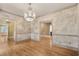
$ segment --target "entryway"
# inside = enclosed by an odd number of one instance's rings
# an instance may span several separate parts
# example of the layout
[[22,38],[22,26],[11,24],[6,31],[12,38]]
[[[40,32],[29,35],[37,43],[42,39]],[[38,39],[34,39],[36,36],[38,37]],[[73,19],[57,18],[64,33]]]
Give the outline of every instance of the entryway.
[[[41,43],[43,45],[44,43],[45,47],[50,47],[52,45],[52,24],[51,23],[40,22],[40,41],[41,41]],[[46,42],[43,42],[43,40]],[[43,43],[42,42],[43,42]]]
[[5,44],[6,44],[14,42],[14,23],[12,22],[5,22],[7,23],[0,24],[0,45]]

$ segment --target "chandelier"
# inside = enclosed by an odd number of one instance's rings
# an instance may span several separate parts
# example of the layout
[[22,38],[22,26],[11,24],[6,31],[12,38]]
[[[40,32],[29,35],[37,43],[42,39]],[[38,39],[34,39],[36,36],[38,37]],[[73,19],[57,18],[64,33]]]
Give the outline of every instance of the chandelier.
[[33,21],[36,17],[35,13],[34,13],[30,2],[28,5],[28,7],[27,11],[28,12],[24,13],[24,19],[28,21]]

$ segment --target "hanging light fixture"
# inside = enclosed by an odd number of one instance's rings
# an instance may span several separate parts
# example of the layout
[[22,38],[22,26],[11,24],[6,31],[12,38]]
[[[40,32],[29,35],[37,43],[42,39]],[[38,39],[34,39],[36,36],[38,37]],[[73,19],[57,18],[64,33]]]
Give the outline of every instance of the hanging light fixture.
[[28,4],[28,9],[26,13],[24,13],[24,19],[28,21],[33,21],[36,17],[36,16],[32,9],[31,3]]

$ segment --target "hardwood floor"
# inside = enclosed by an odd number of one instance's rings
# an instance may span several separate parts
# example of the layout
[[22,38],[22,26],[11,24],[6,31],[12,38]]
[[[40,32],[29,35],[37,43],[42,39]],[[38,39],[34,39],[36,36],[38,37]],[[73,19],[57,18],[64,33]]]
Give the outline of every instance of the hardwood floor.
[[51,45],[51,39],[46,37],[47,38],[44,37],[43,36],[39,42],[29,40],[27,41],[17,42],[19,43],[8,42],[8,45],[7,43],[1,44],[0,45],[0,55],[5,56],[72,56],[77,55],[77,51],[75,51],[68,49],[62,48],[58,46],[55,46]]

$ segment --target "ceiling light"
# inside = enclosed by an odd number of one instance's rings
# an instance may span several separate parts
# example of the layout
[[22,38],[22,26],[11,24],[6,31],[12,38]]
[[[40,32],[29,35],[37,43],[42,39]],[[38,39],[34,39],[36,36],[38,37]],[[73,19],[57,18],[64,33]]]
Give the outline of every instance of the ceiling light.
[[28,4],[28,8],[27,12],[24,13],[24,19],[28,21],[33,21],[36,17],[36,16],[32,9],[31,3]]

